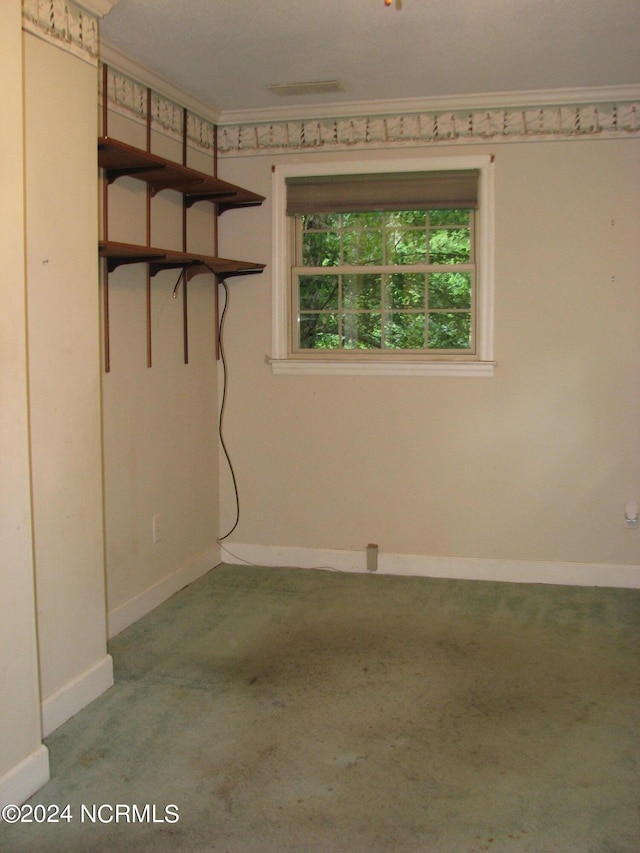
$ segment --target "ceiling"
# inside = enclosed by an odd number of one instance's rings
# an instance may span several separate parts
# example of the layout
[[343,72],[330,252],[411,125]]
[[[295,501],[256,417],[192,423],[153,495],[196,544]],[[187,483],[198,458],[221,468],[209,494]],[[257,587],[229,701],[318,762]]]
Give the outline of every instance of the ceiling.
[[[101,40],[216,110],[224,118],[243,111],[299,111],[311,107],[344,109],[346,105],[402,99],[435,99],[544,90],[637,86],[640,82],[640,0],[394,0],[388,8],[383,0],[119,0],[101,23]],[[270,85],[339,80],[343,91],[282,97],[268,90]]]

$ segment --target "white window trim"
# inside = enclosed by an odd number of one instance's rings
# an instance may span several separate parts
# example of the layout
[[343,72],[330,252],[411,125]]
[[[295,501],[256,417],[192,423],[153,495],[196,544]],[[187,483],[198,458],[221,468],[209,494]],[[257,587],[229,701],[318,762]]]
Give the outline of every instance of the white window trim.
[[[353,162],[331,162],[274,166],[272,176],[273,229],[272,234],[272,356],[269,360],[274,374],[343,375],[394,375],[491,377],[494,373],[493,339],[494,335],[494,182],[493,157],[488,154],[458,157],[414,158],[395,161],[381,160]],[[289,332],[289,286],[291,262],[288,219],[286,215],[286,178],[300,176],[386,172],[455,170],[453,169],[479,169],[479,199],[480,219],[477,274],[479,280],[477,331],[478,345],[477,356],[470,360],[398,359],[362,360],[326,355],[316,359],[291,357],[288,350]]]

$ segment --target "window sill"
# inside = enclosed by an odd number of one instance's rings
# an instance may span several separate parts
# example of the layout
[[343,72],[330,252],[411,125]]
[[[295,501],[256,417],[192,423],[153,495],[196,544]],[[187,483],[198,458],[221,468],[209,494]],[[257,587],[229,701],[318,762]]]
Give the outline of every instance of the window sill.
[[268,359],[274,375],[306,375],[393,376],[429,376],[490,378],[494,376],[495,361],[446,362],[426,361],[420,362],[400,361],[396,362],[386,361],[370,362],[341,360],[283,359]]

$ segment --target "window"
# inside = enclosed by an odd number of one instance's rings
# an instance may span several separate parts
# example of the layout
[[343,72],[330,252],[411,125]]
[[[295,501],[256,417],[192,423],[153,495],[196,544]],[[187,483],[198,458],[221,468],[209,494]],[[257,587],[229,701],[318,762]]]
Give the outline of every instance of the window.
[[399,163],[326,164],[311,175],[299,165],[274,170],[274,372],[492,375],[492,215],[491,158],[475,157],[411,161]]
[[474,308],[475,274],[473,228],[473,209],[423,210],[357,213],[300,214],[295,217],[296,263],[293,267],[292,292],[293,350],[300,352],[311,350],[358,352],[401,351],[419,353],[432,352],[466,354],[473,352],[475,335]]

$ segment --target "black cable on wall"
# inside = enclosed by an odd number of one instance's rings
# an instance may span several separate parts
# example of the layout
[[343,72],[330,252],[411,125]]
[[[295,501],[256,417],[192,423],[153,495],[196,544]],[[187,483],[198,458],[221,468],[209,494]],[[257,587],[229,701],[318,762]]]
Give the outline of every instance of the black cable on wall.
[[223,286],[225,293],[225,301],[219,324],[218,336],[220,355],[223,367],[223,388],[219,414],[218,429],[219,440],[225,455],[231,476],[234,490],[236,506],[236,517],[233,525],[228,532],[218,538],[219,543],[229,537],[237,527],[240,519],[240,506],[239,495],[236,477],[232,462],[224,439],[223,428],[223,423],[226,403],[228,383],[228,371],[224,347],[224,325],[229,305],[229,299],[230,295],[228,285],[224,279],[220,279],[219,283]]

